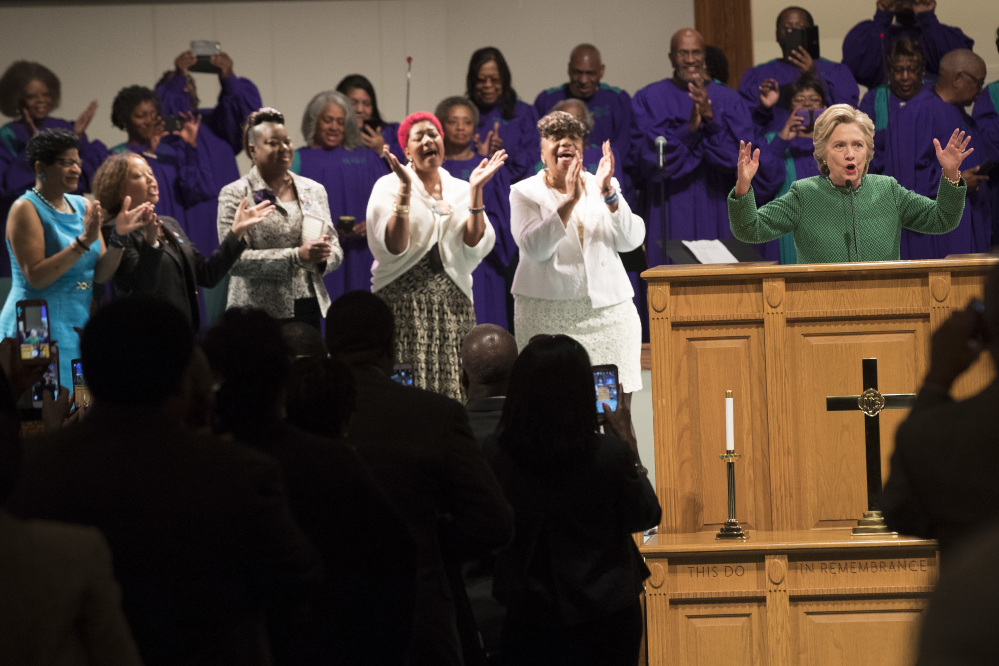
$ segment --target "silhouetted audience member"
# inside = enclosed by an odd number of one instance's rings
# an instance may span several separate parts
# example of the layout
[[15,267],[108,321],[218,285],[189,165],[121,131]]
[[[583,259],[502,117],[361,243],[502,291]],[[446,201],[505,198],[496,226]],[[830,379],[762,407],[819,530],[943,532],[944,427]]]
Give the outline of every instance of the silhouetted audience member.
[[999,559],[999,528],[993,526],[961,546],[949,558],[947,568],[943,571],[929,600],[929,607],[921,623],[917,666],[985,666],[996,662],[994,642],[991,637],[999,620],[999,607],[995,602],[999,590],[998,579],[993,575],[996,563]]
[[83,366],[94,402],[83,422],[27,443],[21,476],[10,499],[9,510],[19,516],[98,526],[109,542],[128,620],[145,664],[271,664],[264,627],[264,606],[275,599],[302,596],[318,582],[321,568],[315,552],[293,520],[278,467],[271,459],[244,446],[188,431],[181,423],[191,410],[191,401],[201,401],[208,367],[183,314],[165,302],[138,298],[118,300],[98,311],[83,330],[81,344]]
[[461,382],[468,398],[465,407],[473,433],[480,444],[486,437],[494,432],[502,411],[511,369],[518,355],[516,340],[505,328],[491,324],[479,324],[465,337],[460,352]]
[[315,328],[302,322],[290,322],[282,325],[281,330],[282,339],[287,351],[293,359],[308,357],[319,359],[329,357],[322,334]]
[[[309,434],[281,420],[284,391],[290,360],[282,342],[281,324],[261,310],[235,308],[227,310],[208,334],[204,345],[219,382],[216,427],[272,455],[282,467],[294,516],[323,557],[327,579],[314,596],[311,609],[296,605],[280,605],[272,609],[268,623],[277,664],[403,664],[412,622],[416,550],[404,524],[355,452],[341,442]],[[383,529],[393,534],[390,550],[378,539]],[[327,407],[317,402],[316,410]]]
[[307,432],[333,439],[341,439],[347,436],[349,420],[356,402],[354,382],[350,369],[339,359],[306,357],[294,358],[289,369],[285,399],[286,421]]
[[[505,544],[512,535],[513,517],[497,481],[478,448],[461,405],[453,400],[427,391],[398,384],[390,378],[393,365],[395,326],[390,308],[378,297],[362,290],[345,294],[332,303],[327,319],[326,340],[330,352],[346,361],[354,373],[358,402],[350,423],[348,442],[354,445],[410,526],[419,546],[415,620],[410,655],[410,664],[461,664],[461,651],[455,625],[455,613],[443,562],[442,549],[458,561],[486,553]],[[447,516],[447,530],[439,528],[442,516]]]
[[891,460],[891,472],[880,501],[888,527],[898,532],[938,540],[946,569],[950,564],[947,556],[955,544],[972,535],[985,524],[999,518],[999,462],[994,454],[999,444],[995,415],[999,409],[999,381],[994,381],[979,393],[965,400],[955,401],[950,395],[950,388],[958,377],[986,350],[995,364],[999,358],[999,269],[993,269],[986,283],[983,313],[974,303],[952,315],[932,336],[929,371],[908,417],[899,427]]
[[[649,572],[630,534],[656,525],[661,517],[661,507],[639,459],[636,442],[598,433],[590,359],[584,348],[569,336],[557,335],[533,341],[522,352],[514,365],[497,438],[486,447],[516,518],[514,541],[498,555],[493,595],[508,608],[501,643],[504,664],[618,664],[630,666],[637,664],[643,624],[639,596]],[[608,420],[618,432],[627,432],[630,415],[610,414]]]

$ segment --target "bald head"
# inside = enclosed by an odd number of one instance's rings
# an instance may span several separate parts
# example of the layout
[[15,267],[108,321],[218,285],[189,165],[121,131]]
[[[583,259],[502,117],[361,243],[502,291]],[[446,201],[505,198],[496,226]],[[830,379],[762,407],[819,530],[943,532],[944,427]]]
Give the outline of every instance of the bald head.
[[685,89],[688,83],[704,81],[707,77],[706,68],[706,55],[704,39],[698,31],[687,28],[676,31],[672,37],[669,57],[674,70],[673,79]]
[[503,328],[492,324],[482,324],[473,328],[465,338],[461,348],[461,359],[462,381],[466,388],[469,398],[489,397],[505,395],[510,373],[518,355],[517,345],[513,336]]
[[983,59],[970,50],[964,49],[956,49],[945,54],[940,62],[939,77],[934,89],[940,98],[949,103],[963,107],[973,102],[981,91],[986,74],[986,66]]
[[591,44],[580,44],[573,49],[568,66],[569,84],[570,92],[572,96],[583,99],[589,99],[598,90],[604,71],[599,50]]

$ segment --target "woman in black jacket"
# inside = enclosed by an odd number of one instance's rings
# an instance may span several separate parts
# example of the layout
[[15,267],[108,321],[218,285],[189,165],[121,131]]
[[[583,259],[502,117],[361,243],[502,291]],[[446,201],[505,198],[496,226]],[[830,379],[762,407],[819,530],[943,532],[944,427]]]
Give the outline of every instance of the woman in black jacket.
[[[630,534],[658,524],[662,510],[638,456],[636,442],[598,433],[594,386],[589,357],[583,347],[569,336],[559,335],[536,338],[524,349],[514,365],[501,420],[489,452],[496,473],[515,512],[515,538],[498,556],[493,595],[508,609],[500,645],[504,664],[635,664],[638,658],[643,623],[639,599],[648,570]],[[618,414],[610,417],[621,435],[630,430]]]
[[124,245],[124,254],[112,281],[117,295],[141,294],[156,296],[171,303],[187,316],[194,331],[200,328],[200,311],[197,299],[197,286],[213,287],[220,282],[246,247],[242,239],[248,229],[266,217],[275,207],[267,201],[250,207],[245,199],[237,210],[231,231],[209,258],[204,257],[192,243],[177,221],[170,217],[158,216],[143,228],[122,239],[112,238],[113,220],[126,205],[129,211],[147,202],[156,205],[159,200],[159,185],[151,168],[142,156],[127,151],[108,157],[94,175],[93,193],[112,220],[105,221],[103,228],[106,243]]

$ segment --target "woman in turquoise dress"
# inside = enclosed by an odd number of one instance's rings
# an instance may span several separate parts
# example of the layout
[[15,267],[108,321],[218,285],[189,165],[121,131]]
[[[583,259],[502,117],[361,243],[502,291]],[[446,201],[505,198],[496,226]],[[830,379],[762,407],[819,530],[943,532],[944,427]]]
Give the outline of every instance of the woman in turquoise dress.
[[13,338],[17,331],[15,305],[19,300],[42,299],[47,301],[51,338],[60,348],[60,381],[65,386],[70,384],[70,361],[80,355],[78,330],[82,329],[88,320],[94,282],[102,283],[113,275],[121,258],[123,237],[155,218],[152,204],[146,204],[118,217],[107,249],[100,234],[101,210],[99,203],[91,203],[81,196],[70,194],[78,189],[82,166],[78,150],[78,137],[66,129],[49,129],[34,134],[26,148],[26,157],[36,173],[35,186],[23,194],[12,206],[7,220],[6,240],[11,259],[12,286],[0,315],[0,335]]

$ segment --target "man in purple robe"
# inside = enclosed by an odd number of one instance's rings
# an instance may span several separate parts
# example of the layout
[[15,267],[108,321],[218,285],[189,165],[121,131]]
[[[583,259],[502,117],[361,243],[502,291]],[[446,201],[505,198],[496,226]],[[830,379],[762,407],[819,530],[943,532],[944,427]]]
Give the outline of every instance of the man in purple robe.
[[[737,92],[706,78],[704,39],[693,29],[681,29],[672,36],[669,57],[674,69],[673,77],[645,86],[634,95],[631,151],[633,182],[642,189],[640,210],[647,226],[646,249],[649,266],[665,264],[662,225],[670,239],[715,239],[732,237],[725,199],[734,182],[740,139],[753,136],[749,110]],[[656,138],[666,138],[663,167],[659,168]]]
[[632,111],[630,94],[620,89],[601,83],[605,69],[599,50],[591,44],[580,44],[573,49],[568,66],[569,83],[542,91],[535,99],[534,106],[539,118],[550,112],[558,102],[567,99],[578,99],[584,102],[593,116],[594,125],[589,136],[589,142],[600,147],[604,140],[610,140],[617,160],[623,162],[628,155]]
[[[743,75],[738,90],[751,109],[758,104],[764,82],[776,83],[777,91],[781,92],[804,75],[808,75],[822,82],[829,104],[844,103],[856,106],[859,99],[859,88],[853,76],[845,65],[822,58],[814,59],[804,47],[799,47],[787,53],[787,57],[772,60],[747,70]],[[814,27],[814,22],[810,13],[803,8],[791,6],[781,11],[776,21],[776,37],[783,51],[787,52],[787,38],[790,31]],[[787,101],[787,96],[784,92],[782,100]],[[786,116],[777,120],[782,124]]]
[[[991,83],[983,89],[975,103],[972,116],[978,131],[977,137],[979,149],[982,153],[980,157],[982,162],[990,162],[993,166],[989,173],[975,172],[991,178],[989,185],[992,195],[991,200],[992,224],[994,243],[999,239],[999,80]],[[997,29],[996,45],[999,50],[999,29]]]
[[[974,101],[981,89],[986,70],[984,61],[970,50],[958,49],[941,58],[939,78],[932,90],[920,93],[889,117],[889,131],[884,148],[884,171],[905,187],[930,198],[935,198],[942,172],[936,159],[933,139],[945,140],[957,127],[969,133],[974,143],[976,132],[972,119],[964,109]],[[991,244],[991,226],[990,193],[986,180],[977,174],[976,168],[982,158],[977,149],[963,164],[962,176],[967,183],[968,197],[960,225],[946,234],[935,236],[903,229],[901,240],[901,259],[937,259],[952,254],[987,252]]]
[[858,83],[871,89],[885,82],[885,60],[893,44],[898,38],[905,36],[917,41],[921,46],[927,72],[932,76],[939,74],[941,58],[947,53],[956,49],[971,49],[975,43],[958,28],[941,24],[935,14],[936,0],[876,0],[876,11],[873,20],[862,21],[848,32],[843,43],[843,62],[850,70]]

